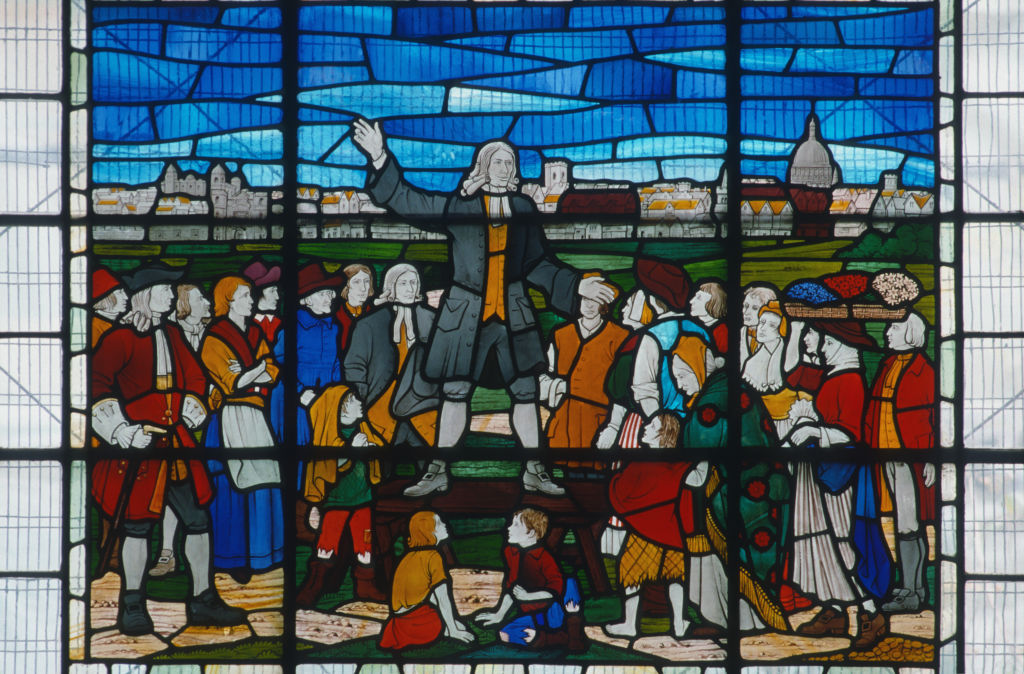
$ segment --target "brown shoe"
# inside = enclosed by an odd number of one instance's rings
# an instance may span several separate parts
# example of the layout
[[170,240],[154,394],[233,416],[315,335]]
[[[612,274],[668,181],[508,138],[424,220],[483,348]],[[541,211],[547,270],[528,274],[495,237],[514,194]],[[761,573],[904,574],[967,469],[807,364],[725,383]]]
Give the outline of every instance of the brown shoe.
[[357,564],[353,566],[354,592],[355,597],[361,600],[370,602],[387,603],[389,598],[377,587],[374,567]]
[[175,556],[172,550],[162,549],[156,564],[149,570],[149,576],[158,577],[166,575],[175,571],[177,566]]
[[859,615],[860,627],[858,637],[853,643],[853,647],[859,650],[865,650],[869,649],[879,642],[888,632],[888,625],[884,614],[879,612],[872,615],[862,611]]
[[798,634],[809,636],[844,636],[848,633],[849,625],[849,619],[845,611],[838,611],[832,608],[826,607],[815,616],[813,620],[800,626],[796,630]]

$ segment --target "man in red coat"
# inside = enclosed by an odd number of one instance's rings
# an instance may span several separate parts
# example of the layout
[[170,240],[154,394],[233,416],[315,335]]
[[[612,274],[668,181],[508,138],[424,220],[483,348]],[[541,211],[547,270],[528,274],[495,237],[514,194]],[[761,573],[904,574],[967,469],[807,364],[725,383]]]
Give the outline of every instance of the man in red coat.
[[[191,432],[203,424],[207,414],[201,399],[206,389],[206,377],[179,327],[164,320],[175,299],[171,284],[182,274],[164,267],[143,267],[124,280],[131,294],[131,325],[112,329],[100,343],[92,358],[92,428],[104,446],[140,454],[147,450],[197,446]],[[208,504],[213,494],[204,463],[195,460],[98,460],[93,471],[92,494],[107,517],[119,519],[117,534],[124,535],[120,559],[124,579],[116,626],[127,635],[142,635],[153,631],[141,585],[149,557],[149,538],[165,504],[174,511],[186,532],[185,555],[191,572],[192,595],[186,605],[188,623],[202,625],[233,625],[245,622],[245,611],[227,606],[217,594],[211,582]]]
[[[881,363],[872,388],[865,421],[865,439],[872,447],[880,449],[931,449],[934,445],[935,411],[935,375],[933,366],[923,351],[927,336],[925,320],[918,313],[910,313],[905,320],[892,323],[886,332],[887,347],[892,351]],[[882,606],[883,610],[893,612],[916,611],[925,599],[924,570],[927,552],[922,521],[934,519],[934,494],[935,464],[910,464],[903,462],[886,462],[884,471],[893,502],[897,537],[897,556],[900,566],[902,587],[895,589],[891,600]]]

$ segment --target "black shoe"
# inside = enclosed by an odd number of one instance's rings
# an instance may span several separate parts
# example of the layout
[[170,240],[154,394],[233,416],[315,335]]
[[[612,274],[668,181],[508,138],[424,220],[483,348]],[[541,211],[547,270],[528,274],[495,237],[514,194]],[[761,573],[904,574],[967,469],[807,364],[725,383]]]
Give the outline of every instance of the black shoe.
[[228,572],[232,579],[239,584],[244,585],[250,582],[254,573],[249,567],[239,567],[230,570]]
[[118,613],[116,625],[119,631],[126,635],[133,636],[139,636],[152,633],[154,628],[153,623],[148,613],[145,597],[141,591],[125,592],[120,603]]
[[220,597],[213,588],[208,588],[204,592],[188,601],[186,606],[187,612],[187,622],[192,625],[211,626],[231,626],[245,624],[247,614],[245,610],[227,605]]

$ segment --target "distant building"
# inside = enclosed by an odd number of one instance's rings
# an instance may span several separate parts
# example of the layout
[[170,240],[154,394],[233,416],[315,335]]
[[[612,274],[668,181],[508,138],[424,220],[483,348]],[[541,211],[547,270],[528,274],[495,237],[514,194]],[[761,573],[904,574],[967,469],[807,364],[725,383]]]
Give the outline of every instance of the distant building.
[[325,223],[322,228],[322,238],[365,239],[367,236],[367,225],[360,223],[344,222],[335,221]]
[[834,227],[834,236],[842,238],[855,238],[859,236],[868,229],[868,225],[863,222],[837,222]]
[[728,171],[723,167],[721,174],[720,182],[716,185],[714,193],[714,213],[720,218],[724,220],[728,213]]
[[847,187],[837,186],[832,193],[830,208],[830,213],[836,215],[865,215],[871,213],[874,202],[879,190],[871,187]]
[[691,222],[708,214],[712,211],[713,197],[711,189],[706,187],[694,187],[688,180],[671,184],[659,183],[639,189],[640,209],[640,218],[647,220],[678,221]]
[[624,239],[633,237],[633,226],[627,223],[573,222],[575,223],[544,224],[545,237],[551,240],[589,240],[612,239]]
[[151,186],[140,189],[132,190],[120,187],[97,188],[92,191],[93,211],[99,215],[144,215],[149,213],[155,203],[158,192],[157,187]]
[[372,238],[377,239],[420,240],[442,240],[446,238],[444,234],[433,232],[428,232],[408,224],[391,222],[389,223],[380,223],[374,222],[370,227]]
[[741,230],[745,235],[762,236],[785,235],[792,233],[794,208],[788,196],[786,188],[773,178],[761,178],[759,179],[744,179],[741,184],[740,217]]
[[167,166],[160,184],[161,195],[168,196],[178,194],[183,194],[195,197],[205,197],[207,192],[207,181],[191,172],[187,172],[184,177],[179,177],[177,169],[172,161]]
[[317,201],[320,199],[321,191],[318,187],[312,186],[301,186],[297,188],[297,199],[301,201],[305,200],[310,201]]
[[822,143],[818,135],[818,118],[812,113],[806,120],[807,138],[797,146],[792,158],[789,170],[788,182],[793,185],[822,189],[830,188],[839,182],[839,170],[826,146]]
[[553,161],[544,163],[543,176],[543,184],[531,183],[524,183],[521,190],[524,195],[533,199],[539,212],[544,213],[557,213],[559,202],[563,194],[569,189],[568,174],[568,164],[564,161]]
[[321,202],[321,213],[326,215],[353,214],[363,213],[370,214],[380,214],[387,213],[386,209],[377,206],[372,200],[369,194],[353,190],[329,192],[324,193]]
[[319,188],[310,186],[301,186],[297,188],[297,200],[296,209],[299,214],[315,214],[319,212],[318,205],[321,192]]
[[267,192],[254,191],[243,187],[240,177],[235,176],[228,182],[226,169],[223,165],[219,164],[211,170],[209,188],[211,200],[213,204],[213,213],[215,218],[261,218],[267,216],[269,196]]
[[895,172],[884,172],[882,176],[882,184],[872,209],[872,214],[877,217],[890,218],[911,217],[935,213],[934,193],[926,191],[913,191],[900,187],[898,177]]
[[155,211],[155,215],[207,215],[209,212],[209,206],[205,200],[193,200],[184,196],[167,196],[159,198]]

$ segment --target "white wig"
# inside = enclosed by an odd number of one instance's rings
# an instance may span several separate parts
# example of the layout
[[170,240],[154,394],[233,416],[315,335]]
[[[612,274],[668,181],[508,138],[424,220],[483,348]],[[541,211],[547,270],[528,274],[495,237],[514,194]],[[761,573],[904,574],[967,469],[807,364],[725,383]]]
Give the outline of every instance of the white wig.
[[917,349],[925,346],[927,339],[927,327],[923,318],[915,312],[911,312],[902,323],[905,327],[905,341],[911,347]]
[[[390,303],[396,302],[395,288],[398,280],[404,273],[411,272],[415,274],[419,281],[419,272],[413,265],[406,263],[399,263],[389,268],[385,274],[382,290],[380,294],[374,301],[375,305]],[[418,294],[414,301],[420,301],[423,297]]]
[[491,141],[482,146],[477,154],[472,170],[462,184],[460,192],[463,197],[473,196],[479,189],[489,182],[490,178],[488,171],[492,157],[499,151],[506,151],[512,156],[514,168],[513,173],[508,182],[508,188],[513,189],[518,185],[519,177],[518,160],[516,151],[509,144],[502,141]]

